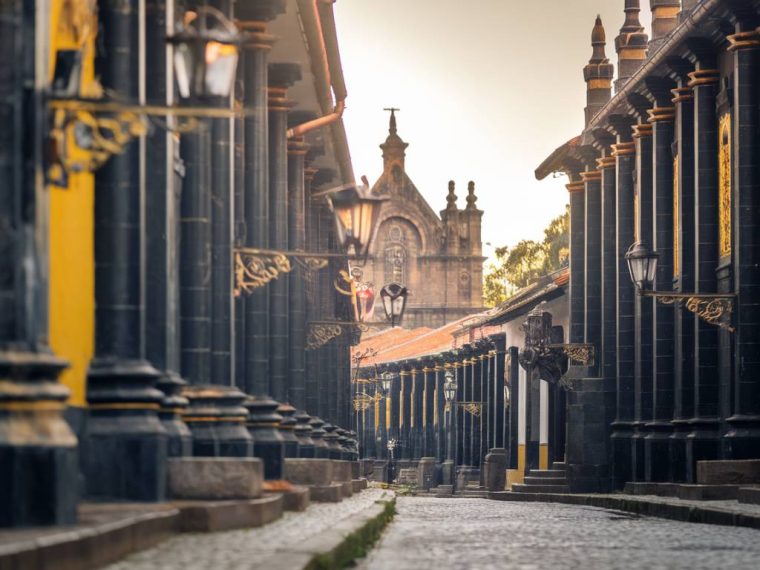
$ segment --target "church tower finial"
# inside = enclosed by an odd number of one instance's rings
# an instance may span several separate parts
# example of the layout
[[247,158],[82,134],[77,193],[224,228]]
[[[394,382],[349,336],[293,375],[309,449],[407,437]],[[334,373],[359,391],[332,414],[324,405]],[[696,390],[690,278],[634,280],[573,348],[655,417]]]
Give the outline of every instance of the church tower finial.
[[405,151],[408,146],[399,136],[397,132],[397,125],[395,113],[401,109],[390,107],[383,110],[390,111],[389,130],[389,134],[384,143],[379,146],[383,150],[384,168],[384,173],[391,176],[395,185],[401,185],[401,175],[405,169]]
[[612,80],[614,73],[614,68],[607,58],[605,50],[606,42],[606,34],[600,17],[598,14],[591,36],[591,41],[593,52],[588,64],[584,68],[584,79],[587,85],[587,105],[585,109],[585,121],[587,126],[593,118],[610,99]]
[[447,210],[451,210],[455,211],[458,210],[457,205],[457,196],[455,193],[455,183],[452,179],[448,184],[448,194],[446,199],[447,201]]
[[475,184],[473,180],[468,183],[468,195],[466,199],[467,204],[466,207],[467,210],[477,210],[476,203],[478,198],[475,193]]

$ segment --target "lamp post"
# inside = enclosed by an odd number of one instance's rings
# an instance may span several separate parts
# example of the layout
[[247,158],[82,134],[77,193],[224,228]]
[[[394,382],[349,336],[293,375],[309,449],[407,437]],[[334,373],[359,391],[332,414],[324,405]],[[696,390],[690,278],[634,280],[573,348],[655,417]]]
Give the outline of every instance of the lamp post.
[[391,283],[384,286],[381,290],[380,294],[384,310],[386,317],[391,323],[392,328],[401,323],[406,306],[408,294],[407,288],[397,283]]
[[446,428],[447,432],[446,459],[442,466],[442,479],[443,485],[453,485],[454,481],[453,472],[454,472],[453,449],[453,412],[458,388],[453,370],[447,369],[445,373],[445,380],[443,390],[446,403]]
[[695,314],[702,320],[734,333],[734,328],[730,323],[730,319],[723,317],[732,314],[735,294],[681,293],[654,290],[653,285],[659,256],[656,251],[651,251],[644,242],[639,241],[631,245],[625,256],[631,279],[639,295],[655,298],[658,302],[669,305],[678,304]]
[[379,423],[381,427],[381,433],[377,435],[379,452],[379,457],[386,456],[387,451],[386,446],[387,440],[389,439],[390,427],[387,420],[389,413],[388,411],[391,404],[391,391],[394,374],[389,371],[384,371],[381,376],[380,388],[382,396],[385,399]]

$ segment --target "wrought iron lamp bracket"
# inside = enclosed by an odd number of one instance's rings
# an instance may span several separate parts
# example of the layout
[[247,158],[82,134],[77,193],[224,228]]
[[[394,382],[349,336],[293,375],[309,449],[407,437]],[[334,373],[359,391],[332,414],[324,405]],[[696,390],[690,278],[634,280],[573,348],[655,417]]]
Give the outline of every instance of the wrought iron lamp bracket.
[[474,416],[474,417],[478,417],[481,415],[484,402],[466,401],[456,402],[458,406],[464,409],[464,411]]
[[595,347],[593,344],[581,343],[568,343],[564,344],[550,344],[546,346],[547,349],[554,350],[560,350],[566,355],[571,362],[584,366],[593,366],[595,362]]
[[[730,315],[733,313],[735,294],[704,294],[669,292],[647,291],[639,291],[640,296],[652,297],[662,304],[669,305],[678,305],[695,314],[699,318],[708,323],[720,327],[732,333],[736,330],[730,322]],[[724,318],[728,315],[728,319]]]

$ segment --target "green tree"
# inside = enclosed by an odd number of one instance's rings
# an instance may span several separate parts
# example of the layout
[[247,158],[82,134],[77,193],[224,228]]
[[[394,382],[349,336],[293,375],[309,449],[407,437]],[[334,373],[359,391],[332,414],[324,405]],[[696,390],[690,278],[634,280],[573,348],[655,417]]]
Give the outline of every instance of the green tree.
[[569,255],[569,207],[566,207],[565,213],[553,219],[544,231],[544,240],[540,242],[529,240],[523,240],[513,247],[502,247],[495,249],[496,260],[487,267],[484,283],[484,302],[486,306],[493,307],[503,302],[520,289],[528,285],[543,275],[556,271],[567,264]]

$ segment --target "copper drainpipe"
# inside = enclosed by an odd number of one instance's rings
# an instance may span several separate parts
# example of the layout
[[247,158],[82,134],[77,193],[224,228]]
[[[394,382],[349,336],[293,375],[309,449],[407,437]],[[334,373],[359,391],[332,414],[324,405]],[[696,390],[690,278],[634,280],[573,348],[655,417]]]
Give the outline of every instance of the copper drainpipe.
[[[336,100],[333,112],[289,129],[287,133],[287,138],[302,136],[306,133],[331,124],[340,119],[345,109],[345,100],[347,95],[338,58],[337,41],[335,37],[335,25],[332,6],[336,0],[311,0],[311,11],[316,26],[319,43],[320,56],[326,85],[328,89],[332,88]],[[326,5],[325,10],[328,17],[325,19],[333,40],[328,48],[325,38],[322,16],[320,12],[320,4]],[[306,4],[309,0],[303,0],[301,4]],[[337,71],[334,77],[331,71],[333,70]]]

